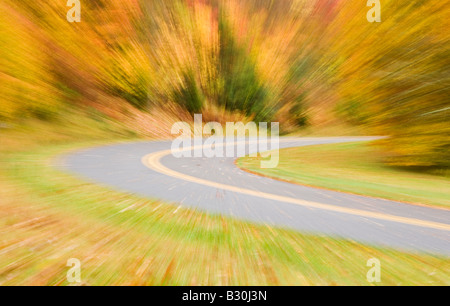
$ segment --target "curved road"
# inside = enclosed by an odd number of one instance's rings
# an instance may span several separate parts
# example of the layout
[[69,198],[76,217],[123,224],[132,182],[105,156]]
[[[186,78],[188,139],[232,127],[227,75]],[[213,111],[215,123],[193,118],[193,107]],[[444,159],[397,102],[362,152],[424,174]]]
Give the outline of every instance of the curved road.
[[[297,185],[247,173],[234,165],[235,158],[175,158],[170,152],[171,142],[167,141],[158,142],[143,142],[111,145],[83,150],[63,156],[62,163],[63,168],[84,178],[126,192],[177,203],[182,206],[199,209],[272,226],[289,228],[304,232],[340,237],[374,245],[391,247],[408,251],[417,251],[450,256],[450,210],[438,209],[407,204]],[[280,141],[280,148],[311,145],[371,140],[376,138],[364,137],[340,137],[336,138],[285,138]]]

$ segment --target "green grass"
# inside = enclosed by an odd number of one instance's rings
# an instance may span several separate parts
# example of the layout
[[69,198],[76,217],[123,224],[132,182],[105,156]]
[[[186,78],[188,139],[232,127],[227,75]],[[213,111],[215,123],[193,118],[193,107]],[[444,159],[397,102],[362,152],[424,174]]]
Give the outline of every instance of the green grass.
[[86,147],[99,142],[35,145],[32,149],[23,148],[14,152],[10,149],[0,150],[0,285],[66,285],[67,259],[78,258],[82,264],[82,280],[84,285],[369,285],[366,278],[368,260],[375,257],[382,261],[382,285],[450,285],[450,269],[448,259],[432,255],[407,253],[364,245],[351,241],[307,234],[239,221],[224,217],[181,208],[176,203],[171,204],[114,191],[107,188],[89,183],[62,172],[51,166],[54,157],[73,149]]
[[391,167],[383,164],[383,155],[375,146],[369,143],[345,143],[284,149],[280,151],[280,162],[277,168],[271,169],[260,169],[260,159],[247,157],[239,159],[237,163],[241,168],[247,169],[253,172],[296,183],[314,186],[375,197],[443,207],[450,207],[450,177],[443,175],[438,175],[428,172],[416,172],[406,168]]

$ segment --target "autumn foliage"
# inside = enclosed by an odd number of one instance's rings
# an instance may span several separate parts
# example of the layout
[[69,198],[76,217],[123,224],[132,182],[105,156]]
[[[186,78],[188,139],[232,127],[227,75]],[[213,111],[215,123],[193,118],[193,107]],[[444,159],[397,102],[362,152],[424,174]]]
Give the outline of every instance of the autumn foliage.
[[450,13],[445,2],[437,0],[412,1],[400,0],[383,0],[381,23],[368,23],[366,1],[314,0],[111,0],[81,1],[81,23],[68,23],[66,1],[3,0],[0,4],[0,122],[20,122],[30,117],[48,121],[64,115],[67,110],[87,104],[101,105],[101,109],[114,108],[117,101],[126,101],[131,107],[152,114],[156,109],[176,105],[190,114],[213,110],[239,114],[256,121],[280,121],[282,131],[292,131],[307,125],[313,126],[341,121],[363,126],[373,134],[390,135],[383,143],[390,163],[403,166],[450,166],[450,39],[449,28]]

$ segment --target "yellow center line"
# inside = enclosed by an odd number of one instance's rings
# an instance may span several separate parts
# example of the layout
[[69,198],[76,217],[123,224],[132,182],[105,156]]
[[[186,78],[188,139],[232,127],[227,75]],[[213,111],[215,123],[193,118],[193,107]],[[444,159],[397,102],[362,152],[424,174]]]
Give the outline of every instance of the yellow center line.
[[[309,201],[258,191],[248,189],[230,185],[214,182],[184,174],[170,169],[161,164],[161,158],[172,154],[172,150],[164,150],[147,155],[142,158],[142,161],[145,166],[155,171],[168,176],[187,181],[211,187],[266,199],[293,204],[305,207],[324,210],[363,217],[393,222],[446,231],[450,231],[450,225],[442,223],[398,216],[362,210],[325,204],[317,202]],[[195,149],[201,146],[197,146],[181,150],[182,151]],[[293,140],[284,139],[279,142],[293,142]]]

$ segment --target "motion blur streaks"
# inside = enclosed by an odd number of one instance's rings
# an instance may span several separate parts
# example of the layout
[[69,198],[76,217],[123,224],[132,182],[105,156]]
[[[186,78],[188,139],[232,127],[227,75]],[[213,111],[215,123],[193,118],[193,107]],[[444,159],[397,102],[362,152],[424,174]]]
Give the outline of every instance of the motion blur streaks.
[[[67,285],[67,260],[74,258],[81,260],[83,285],[294,285],[326,284],[366,285],[367,259],[378,258],[383,262],[383,284],[450,284],[450,267],[448,258],[374,247],[353,241],[283,230],[266,224],[256,225],[220,215],[211,215],[185,207],[190,197],[202,205],[228,201],[243,211],[248,208],[243,201],[230,201],[231,192],[212,190],[210,198],[181,182],[159,188],[158,192],[180,195],[172,204],[128,194],[89,183],[57,169],[50,161],[70,151],[126,139],[169,139],[174,122],[193,122],[194,113],[201,113],[205,122],[265,121],[280,122],[281,133],[295,135],[346,136],[356,134],[388,136],[378,142],[376,159],[383,171],[375,183],[389,189],[384,178],[390,170],[431,170],[439,175],[450,173],[450,14],[447,0],[381,0],[381,22],[367,22],[367,0],[81,0],[81,22],[69,22],[67,0],[0,0],[0,285]],[[131,170],[130,155],[135,155],[136,172],[126,181],[123,173],[107,170],[100,173],[115,181],[147,189],[139,180],[150,172],[142,164],[136,150],[130,147],[115,165]],[[449,187],[436,191],[439,185],[417,192],[415,196],[439,191],[437,198],[447,196]],[[394,236],[382,222],[367,222],[384,236]],[[354,180],[367,178],[371,171],[358,164],[367,176],[346,172]],[[289,221],[296,216],[276,205],[276,214],[288,214]],[[405,228],[403,246],[416,233]],[[292,186],[278,190],[285,196],[297,196],[288,188],[300,188]],[[310,190],[313,197],[331,197],[326,192]],[[436,248],[449,249],[447,235],[444,243],[436,242]],[[425,175],[415,180],[408,190],[428,179]],[[257,210],[263,204],[259,198],[250,202]],[[345,151],[351,162],[357,164],[354,152]],[[93,166],[100,167],[106,160],[101,158]],[[206,167],[192,166],[196,174]],[[349,231],[360,232],[343,221]],[[343,202],[351,196],[334,197]],[[328,181],[330,171],[322,167]],[[216,168],[208,167],[212,177]]]
[[311,0],[172,0],[81,1],[81,23],[68,23],[66,1],[22,1],[4,0],[0,5],[1,50],[0,83],[1,101],[0,120],[8,122],[30,117],[48,120],[65,116],[69,108],[89,106],[121,121],[131,114],[154,112],[160,108],[182,117],[197,112],[203,112],[206,119],[233,118],[233,114],[258,121],[280,120],[282,130],[288,132],[307,125],[313,126],[343,122],[364,126],[369,132],[393,136],[383,142],[392,164],[404,166],[449,166],[450,60],[449,22],[450,14],[445,2],[437,0],[411,1],[386,0],[381,3],[381,23],[368,23],[366,1]]

